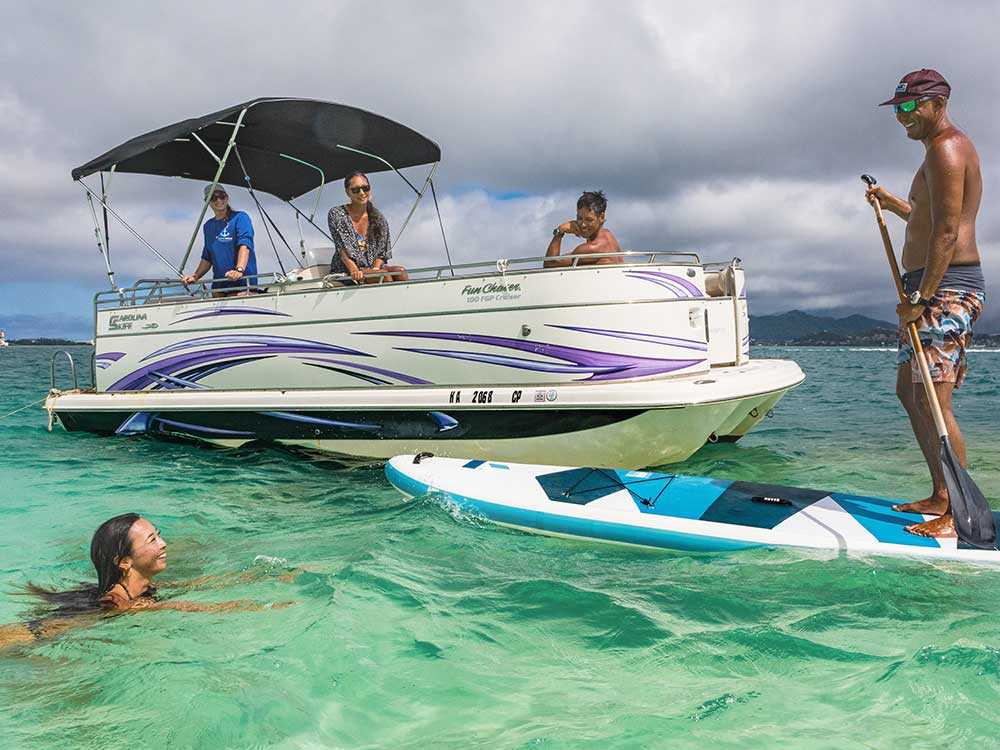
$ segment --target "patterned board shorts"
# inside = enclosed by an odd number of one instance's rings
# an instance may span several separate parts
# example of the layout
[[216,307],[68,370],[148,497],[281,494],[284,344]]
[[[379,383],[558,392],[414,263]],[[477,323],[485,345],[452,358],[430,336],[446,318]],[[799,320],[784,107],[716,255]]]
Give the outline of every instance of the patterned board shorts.
[[[931,304],[916,322],[920,341],[927,358],[932,381],[954,383],[957,389],[965,378],[967,368],[966,350],[972,338],[973,325],[981,314],[985,300],[984,293],[949,290],[939,290],[931,299]],[[909,362],[912,370],[912,383],[921,383],[920,373],[906,327],[901,325],[899,332],[899,349],[897,357],[897,366]]]

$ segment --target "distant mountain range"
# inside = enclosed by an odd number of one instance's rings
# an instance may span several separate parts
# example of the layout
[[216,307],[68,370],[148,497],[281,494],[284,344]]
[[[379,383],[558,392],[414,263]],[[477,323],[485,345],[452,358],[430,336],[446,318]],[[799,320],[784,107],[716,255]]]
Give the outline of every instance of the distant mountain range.
[[786,344],[823,339],[839,342],[858,336],[895,339],[896,326],[889,322],[855,314],[842,318],[814,315],[798,310],[793,310],[785,313],[761,316],[751,316],[750,328],[752,341],[756,343]]
[[[750,317],[751,342],[759,344],[816,345],[896,346],[897,324],[856,314],[841,318],[809,314],[797,309],[785,313]],[[1000,345],[1000,336],[975,332],[974,345],[994,347]]]

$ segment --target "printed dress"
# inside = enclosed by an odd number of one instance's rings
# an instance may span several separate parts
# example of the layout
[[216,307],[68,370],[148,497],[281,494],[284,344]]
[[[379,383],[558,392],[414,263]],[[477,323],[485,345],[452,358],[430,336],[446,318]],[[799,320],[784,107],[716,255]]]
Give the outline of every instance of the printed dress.
[[[335,206],[328,212],[328,222],[331,235],[337,248],[331,260],[331,274],[347,274],[348,270],[341,257],[340,250],[345,249],[347,254],[360,270],[373,268],[377,259],[381,258],[385,264],[391,256],[388,224],[383,215],[374,208],[369,214],[369,228],[367,240],[361,238],[357,232],[345,206]],[[372,232],[377,224],[382,231]]]

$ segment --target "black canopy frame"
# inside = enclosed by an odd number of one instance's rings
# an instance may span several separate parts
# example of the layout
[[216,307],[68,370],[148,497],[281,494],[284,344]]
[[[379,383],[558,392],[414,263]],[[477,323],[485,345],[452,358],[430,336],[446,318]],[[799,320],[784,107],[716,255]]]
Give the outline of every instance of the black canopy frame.
[[[438,145],[414,130],[382,116],[342,104],[300,98],[259,98],[196,118],[192,118],[137,136],[73,170],[71,176],[85,188],[92,210],[94,198],[108,211],[106,185],[99,194],[82,181],[90,174],[123,172],[177,177],[250,188],[266,192],[286,202],[296,213],[329,239],[329,235],[313,221],[324,185],[358,170],[368,173],[395,171],[418,196],[399,233],[401,234],[430,184],[441,156]],[[110,213],[176,273],[182,274],[209,206],[207,197],[179,269],[175,267],[114,212]],[[399,172],[402,168],[434,164],[421,190],[416,187]],[[291,201],[319,187],[315,208],[308,216]],[[94,210],[99,251],[105,259],[112,288],[116,288],[110,264],[107,232],[102,239]],[[237,143],[239,160],[229,159]]]

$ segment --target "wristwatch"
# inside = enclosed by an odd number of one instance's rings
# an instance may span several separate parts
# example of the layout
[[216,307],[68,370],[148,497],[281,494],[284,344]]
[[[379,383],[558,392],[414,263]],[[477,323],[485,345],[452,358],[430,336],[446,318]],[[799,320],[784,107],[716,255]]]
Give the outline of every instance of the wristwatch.
[[909,301],[911,305],[928,307],[932,303],[929,299],[922,297],[919,289],[909,295]]
[[560,238],[564,237],[565,233],[561,231],[560,231],[557,226],[553,231],[553,237]]
[[242,274],[243,272],[244,274],[244,267],[238,266],[236,266],[235,269],[238,272]]

